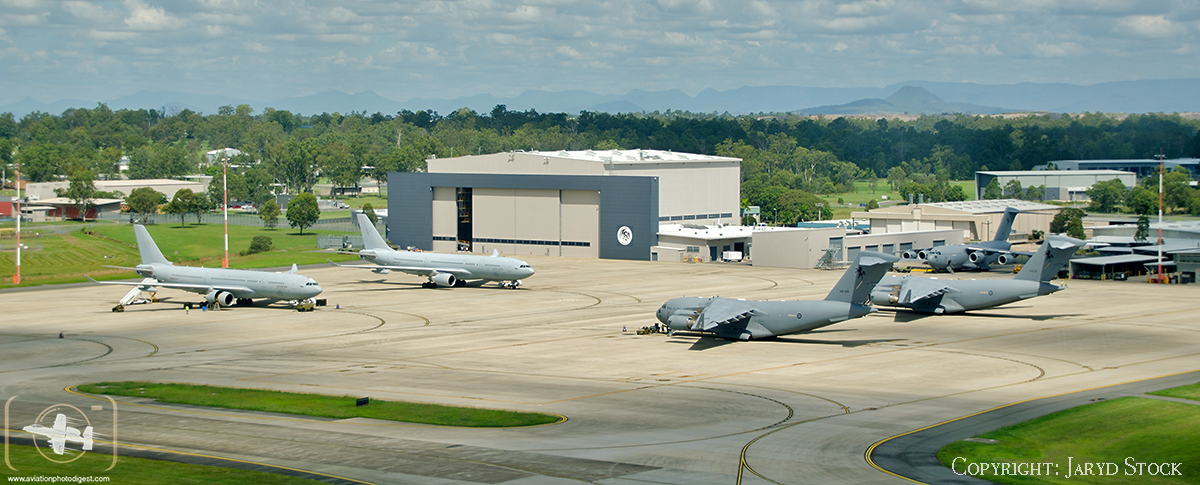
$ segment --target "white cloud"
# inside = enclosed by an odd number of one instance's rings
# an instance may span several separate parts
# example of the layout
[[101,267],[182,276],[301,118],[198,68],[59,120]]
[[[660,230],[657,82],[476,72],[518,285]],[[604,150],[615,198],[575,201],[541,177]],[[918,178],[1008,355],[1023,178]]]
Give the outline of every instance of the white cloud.
[[317,36],[322,42],[331,43],[344,43],[365,45],[370,43],[370,39],[365,36],[354,34],[322,34]]
[[259,53],[269,53],[275,50],[262,44],[258,42],[244,42],[243,45],[243,49],[247,51]]
[[1034,55],[1040,57],[1064,57],[1082,54],[1086,50],[1081,46],[1073,42],[1064,42],[1066,43],[1048,44],[1038,44],[1033,50]]
[[142,31],[161,31],[179,28],[185,24],[182,20],[168,14],[162,7],[148,6],[139,0],[125,0],[125,6],[130,12],[130,16],[125,19],[125,23],[130,29]]
[[1118,23],[1119,28],[1127,32],[1137,36],[1149,38],[1161,38],[1181,35],[1187,32],[1186,26],[1176,24],[1169,20],[1163,15],[1152,16],[1144,15],[1122,17]]
[[828,49],[832,52],[840,52],[844,51],[850,47],[843,42],[838,42]]

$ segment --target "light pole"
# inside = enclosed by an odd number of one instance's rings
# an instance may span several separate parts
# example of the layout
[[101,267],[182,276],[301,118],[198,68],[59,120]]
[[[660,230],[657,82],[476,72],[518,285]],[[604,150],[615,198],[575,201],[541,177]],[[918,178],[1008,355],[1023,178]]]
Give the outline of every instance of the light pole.
[[228,203],[227,176],[228,160],[226,156],[226,152],[223,148],[221,152],[221,160],[223,167],[223,201],[224,223],[224,258],[222,264],[222,268],[228,268]]
[[16,197],[14,201],[14,211],[17,217],[16,228],[16,270],[13,281],[15,285],[20,283],[21,277],[21,254],[22,250],[20,237],[21,235],[21,221],[22,217],[20,209],[20,163],[18,160],[15,173],[15,181]]
[[1163,243],[1162,236],[1163,197],[1163,184],[1164,160],[1165,156],[1160,147],[1160,154],[1156,156],[1160,162],[1159,185],[1158,236],[1158,265],[1157,282],[1162,284],[1162,247]]

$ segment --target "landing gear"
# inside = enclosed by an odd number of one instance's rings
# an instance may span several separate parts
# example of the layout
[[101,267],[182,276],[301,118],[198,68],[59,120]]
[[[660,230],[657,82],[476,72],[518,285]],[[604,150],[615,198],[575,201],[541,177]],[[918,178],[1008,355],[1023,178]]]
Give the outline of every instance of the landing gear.
[[521,280],[515,280],[513,281],[504,281],[500,282],[500,286],[503,288],[513,289],[517,289],[521,284]]
[[235,304],[239,306],[252,306],[253,302],[252,299],[248,298],[240,298],[236,300]]
[[429,281],[421,283],[422,288],[436,288],[437,286],[436,284],[430,281]]

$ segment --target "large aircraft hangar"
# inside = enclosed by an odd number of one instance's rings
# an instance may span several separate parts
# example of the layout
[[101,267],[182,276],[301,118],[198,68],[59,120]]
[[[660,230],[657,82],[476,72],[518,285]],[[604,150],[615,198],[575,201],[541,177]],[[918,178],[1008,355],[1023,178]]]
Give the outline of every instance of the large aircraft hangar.
[[512,152],[427,160],[427,173],[390,173],[388,180],[388,237],[394,245],[444,252],[465,251],[482,254],[498,250],[503,254],[650,260],[652,246],[656,246],[659,222],[694,221],[705,223],[738,223],[740,159],[652,150],[588,151]]

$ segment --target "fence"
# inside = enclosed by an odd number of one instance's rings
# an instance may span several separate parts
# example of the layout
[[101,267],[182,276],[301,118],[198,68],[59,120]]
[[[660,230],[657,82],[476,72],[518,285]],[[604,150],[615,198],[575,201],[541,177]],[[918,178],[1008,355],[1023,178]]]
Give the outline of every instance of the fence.
[[[317,220],[309,229],[318,230],[359,233],[359,228],[350,216],[343,218],[330,218]],[[256,215],[237,213],[229,215],[229,224],[254,227],[267,227],[264,221]],[[112,211],[98,214],[99,219],[114,221],[124,223],[141,223],[139,214]],[[150,217],[149,223],[167,224],[179,222],[179,217],[165,214],[156,214]],[[208,224],[221,224],[225,221],[222,213],[203,213],[200,219],[201,223]],[[277,227],[285,228],[290,227],[288,221],[281,216],[277,222]],[[381,220],[375,224],[381,234],[385,233],[383,221]],[[194,223],[196,219],[194,214],[188,214],[185,219],[190,223]],[[360,235],[357,247],[362,247]]]

